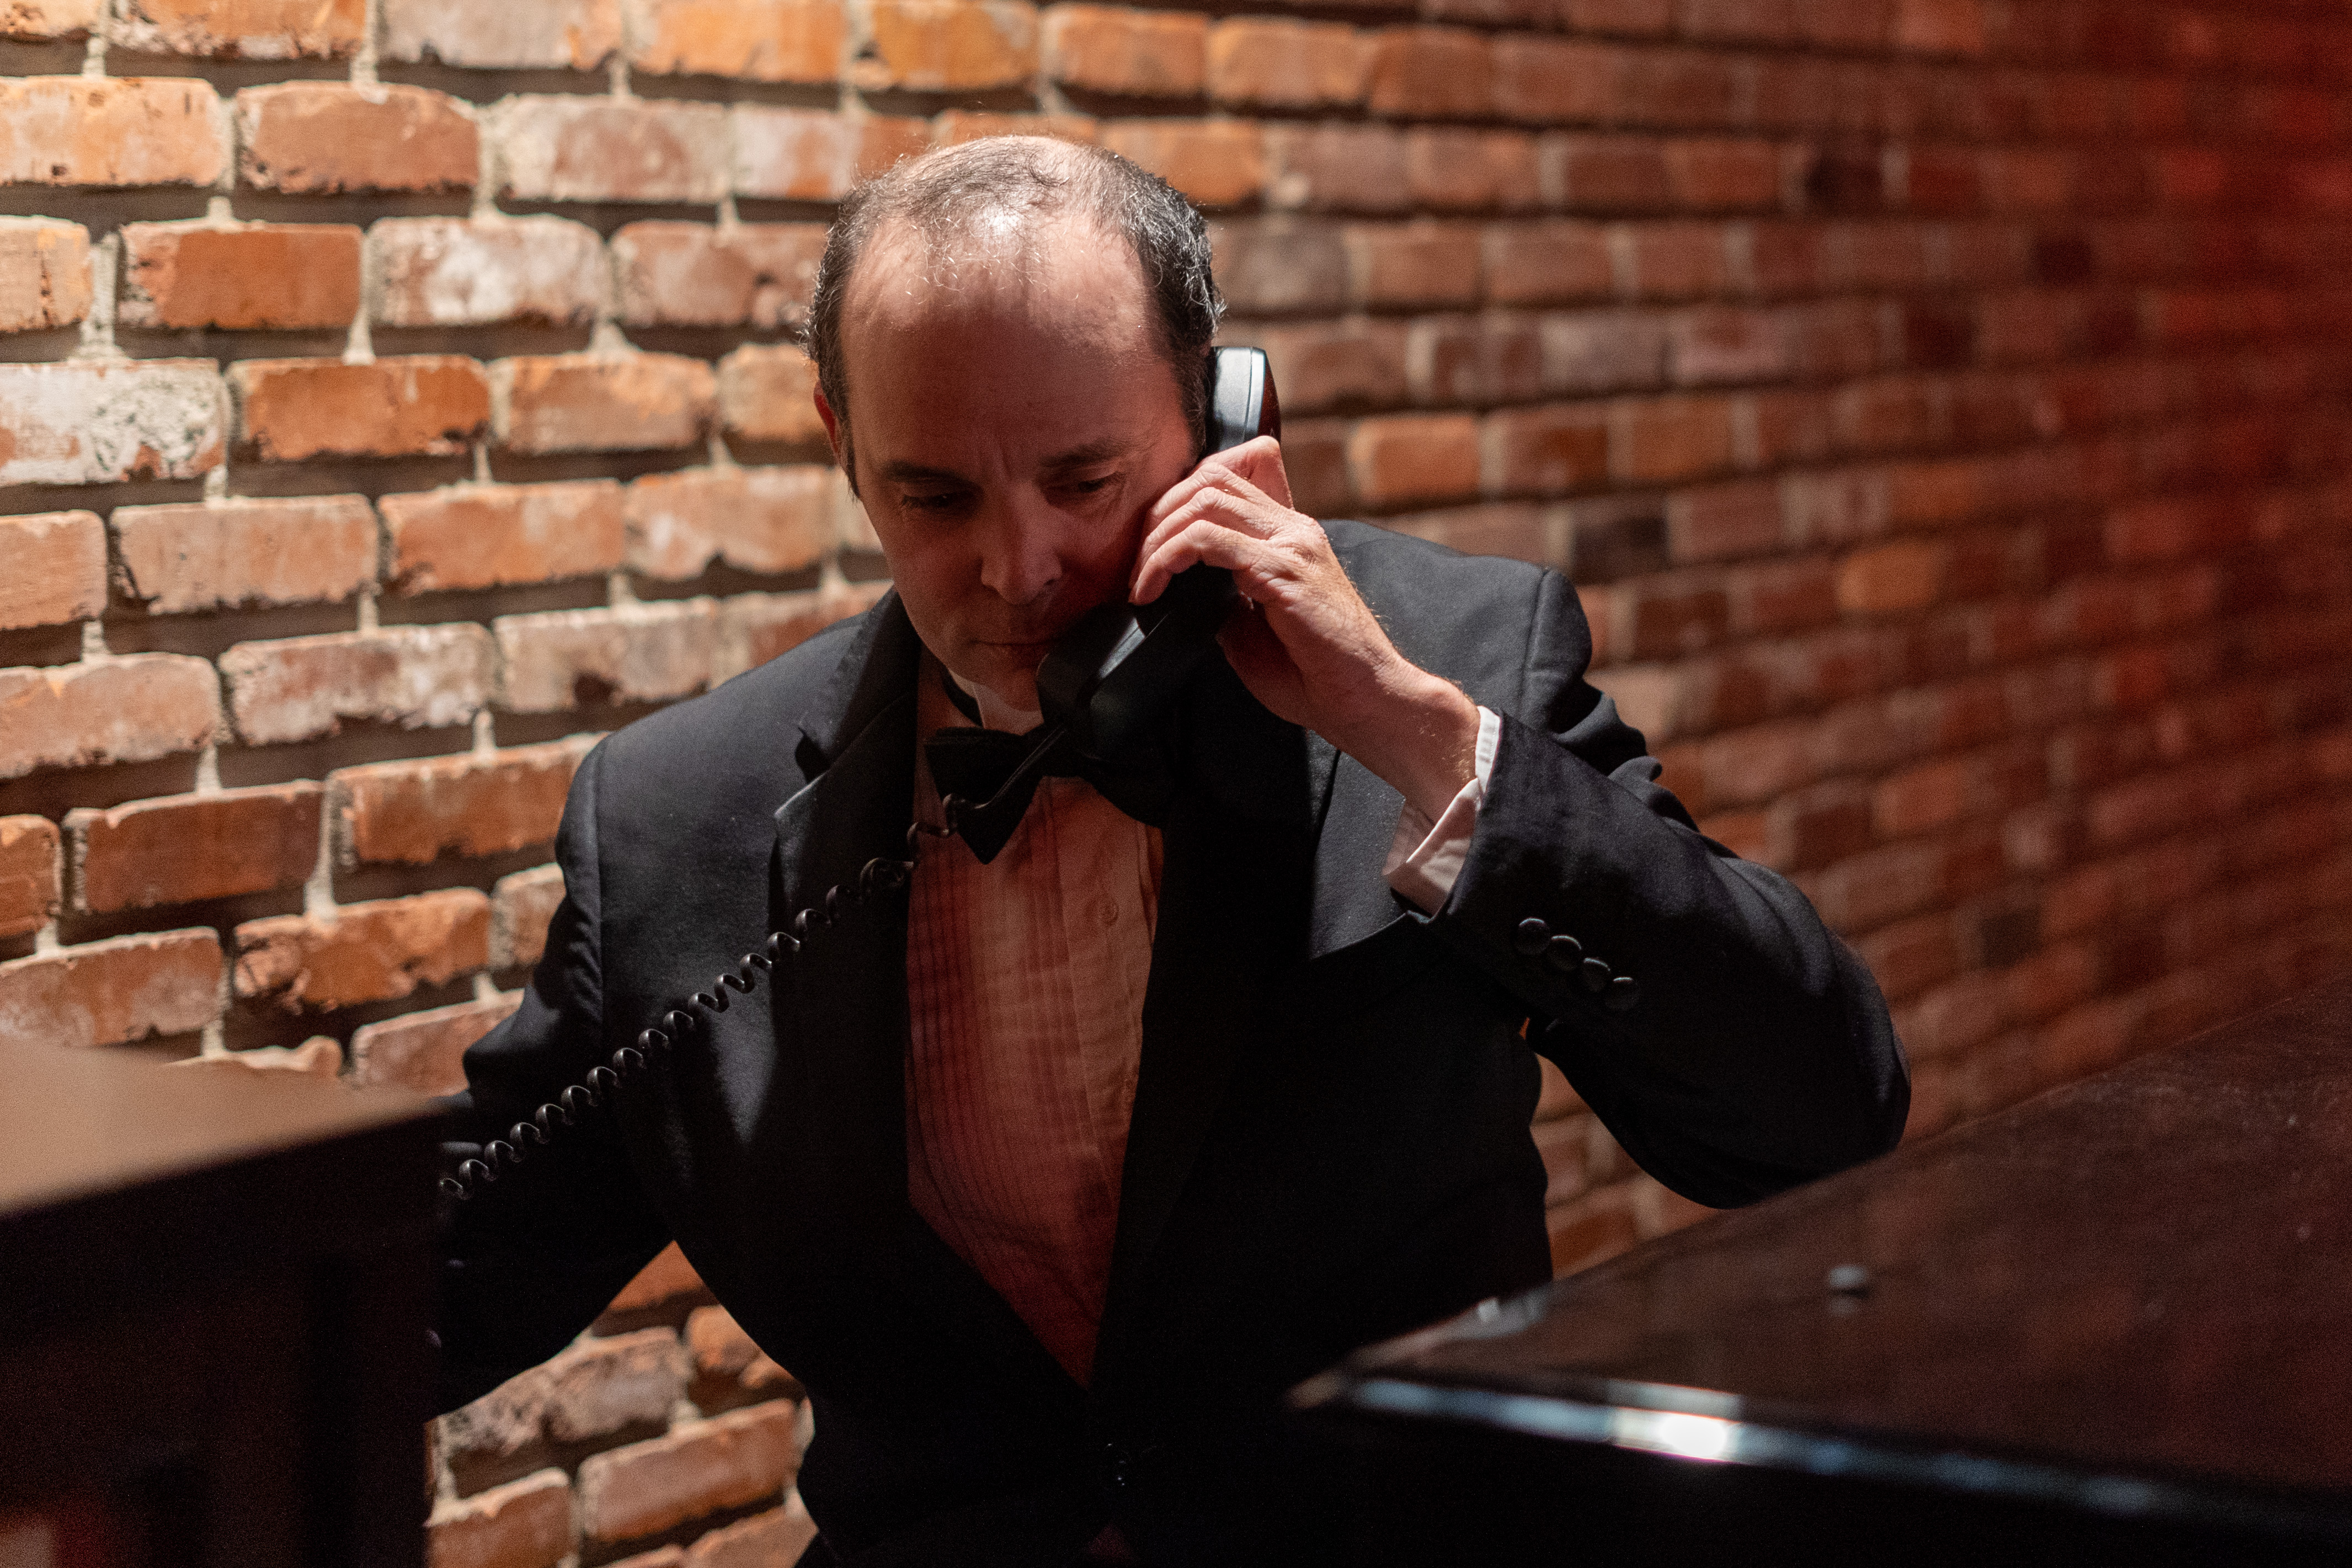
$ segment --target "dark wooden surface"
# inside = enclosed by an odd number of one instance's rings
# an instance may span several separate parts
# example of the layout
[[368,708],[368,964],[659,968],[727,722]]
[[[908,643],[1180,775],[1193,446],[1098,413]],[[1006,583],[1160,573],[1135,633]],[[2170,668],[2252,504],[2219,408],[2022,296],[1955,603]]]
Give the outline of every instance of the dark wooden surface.
[[[1349,1442],[1403,1441],[1426,1452],[1428,1434],[1402,1436],[1395,1405],[1424,1397],[1426,1426],[1497,1431],[1559,1417],[1550,1473],[1570,1485],[1582,1466],[1636,1467],[1626,1444],[1568,1432],[1620,1410],[1696,1414],[1680,1436],[1748,1468],[1820,1477],[1824,1467],[1914,1488],[2118,1518],[2318,1533],[2352,1552],[2352,976],[2191,1040],[1750,1209],[1712,1218],[1505,1308],[1364,1352],[1301,1395],[1325,1423],[1343,1424],[1387,1399],[1387,1437]],[[1648,1460],[1643,1484],[1756,1490],[1758,1479],[1700,1478],[1689,1458]],[[1477,1412],[1479,1393],[1536,1400]]]
[[121,1563],[413,1567],[422,1557],[423,1422],[429,1403],[433,1121],[426,1101],[290,1074],[168,1068],[132,1054],[62,1048],[18,1037],[0,1046],[0,1509],[105,1519]]

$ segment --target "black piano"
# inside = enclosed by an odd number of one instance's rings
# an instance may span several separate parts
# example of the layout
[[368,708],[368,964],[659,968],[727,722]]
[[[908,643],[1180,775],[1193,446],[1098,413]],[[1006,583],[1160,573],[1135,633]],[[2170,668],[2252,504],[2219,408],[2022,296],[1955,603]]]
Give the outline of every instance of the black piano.
[[1362,1352],[1294,1394],[1296,1434],[1349,1563],[2352,1563],[2352,976],[2150,1056],[1747,1210],[1720,1215],[1549,1287]]

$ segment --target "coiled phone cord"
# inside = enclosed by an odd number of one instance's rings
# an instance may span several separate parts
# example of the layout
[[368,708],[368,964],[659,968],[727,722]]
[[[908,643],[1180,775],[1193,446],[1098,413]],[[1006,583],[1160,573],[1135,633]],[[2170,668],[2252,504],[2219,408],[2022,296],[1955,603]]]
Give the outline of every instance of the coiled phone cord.
[[910,884],[923,837],[954,837],[970,815],[985,815],[1001,806],[1026,775],[1034,773],[1066,735],[1066,726],[1056,723],[1041,731],[1036,744],[989,802],[976,806],[961,795],[950,795],[941,802],[948,826],[916,821],[908,829],[904,859],[878,856],[865,864],[853,884],[837,884],[768,937],[761,952],[745,954],[735,968],[719,973],[708,991],[698,991],[584,1074],[583,1082],[571,1085],[482,1148],[480,1155],[461,1161],[454,1176],[440,1177],[440,1190],[458,1201],[470,1199],[507,1171],[524,1163],[530,1148],[551,1144],[557,1131],[606,1101],[617,1089],[667,1058],[679,1041],[703,1026],[702,1016],[727,1012],[730,991],[747,994],[755,988],[759,976],[802,950],[815,930],[833,925],[877,892],[897,893]]

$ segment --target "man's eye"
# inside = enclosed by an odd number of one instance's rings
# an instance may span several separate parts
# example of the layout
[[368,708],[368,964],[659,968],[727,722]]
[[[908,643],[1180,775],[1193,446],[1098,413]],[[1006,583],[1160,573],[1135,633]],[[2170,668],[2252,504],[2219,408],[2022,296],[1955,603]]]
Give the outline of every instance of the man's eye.
[[1081,498],[1097,495],[1114,488],[1119,482],[1120,475],[1111,474],[1064,479],[1056,488],[1065,493]]
[[963,504],[967,499],[966,491],[938,491],[902,494],[900,506],[907,510],[925,512],[944,512],[955,510]]

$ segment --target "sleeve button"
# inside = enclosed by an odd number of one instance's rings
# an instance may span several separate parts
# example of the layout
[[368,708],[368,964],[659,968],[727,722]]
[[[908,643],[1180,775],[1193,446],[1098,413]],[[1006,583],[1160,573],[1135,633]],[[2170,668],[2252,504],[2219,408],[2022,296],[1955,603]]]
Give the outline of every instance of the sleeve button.
[[1543,953],[1550,938],[1549,928],[1544,921],[1535,918],[1528,918],[1519,922],[1514,933],[1513,942],[1515,949],[1521,956],[1534,958]]
[[1576,971],[1582,958],[1581,945],[1572,937],[1564,934],[1551,937],[1543,952],[1547,963],[1556,971],[1565,973]]
[[1612,980],[1602,995],[1603,1005],[1610,1011],[1622,1013],[1630,1010],[1639,1002],[1640,989],[1637,983],[1630,976],[1619,975]]
[[1579,967],[1582,984],[1589,993],[1599,994],[1609,985],[1612,976],[1610,966],[1598,957],[1586,957]]

